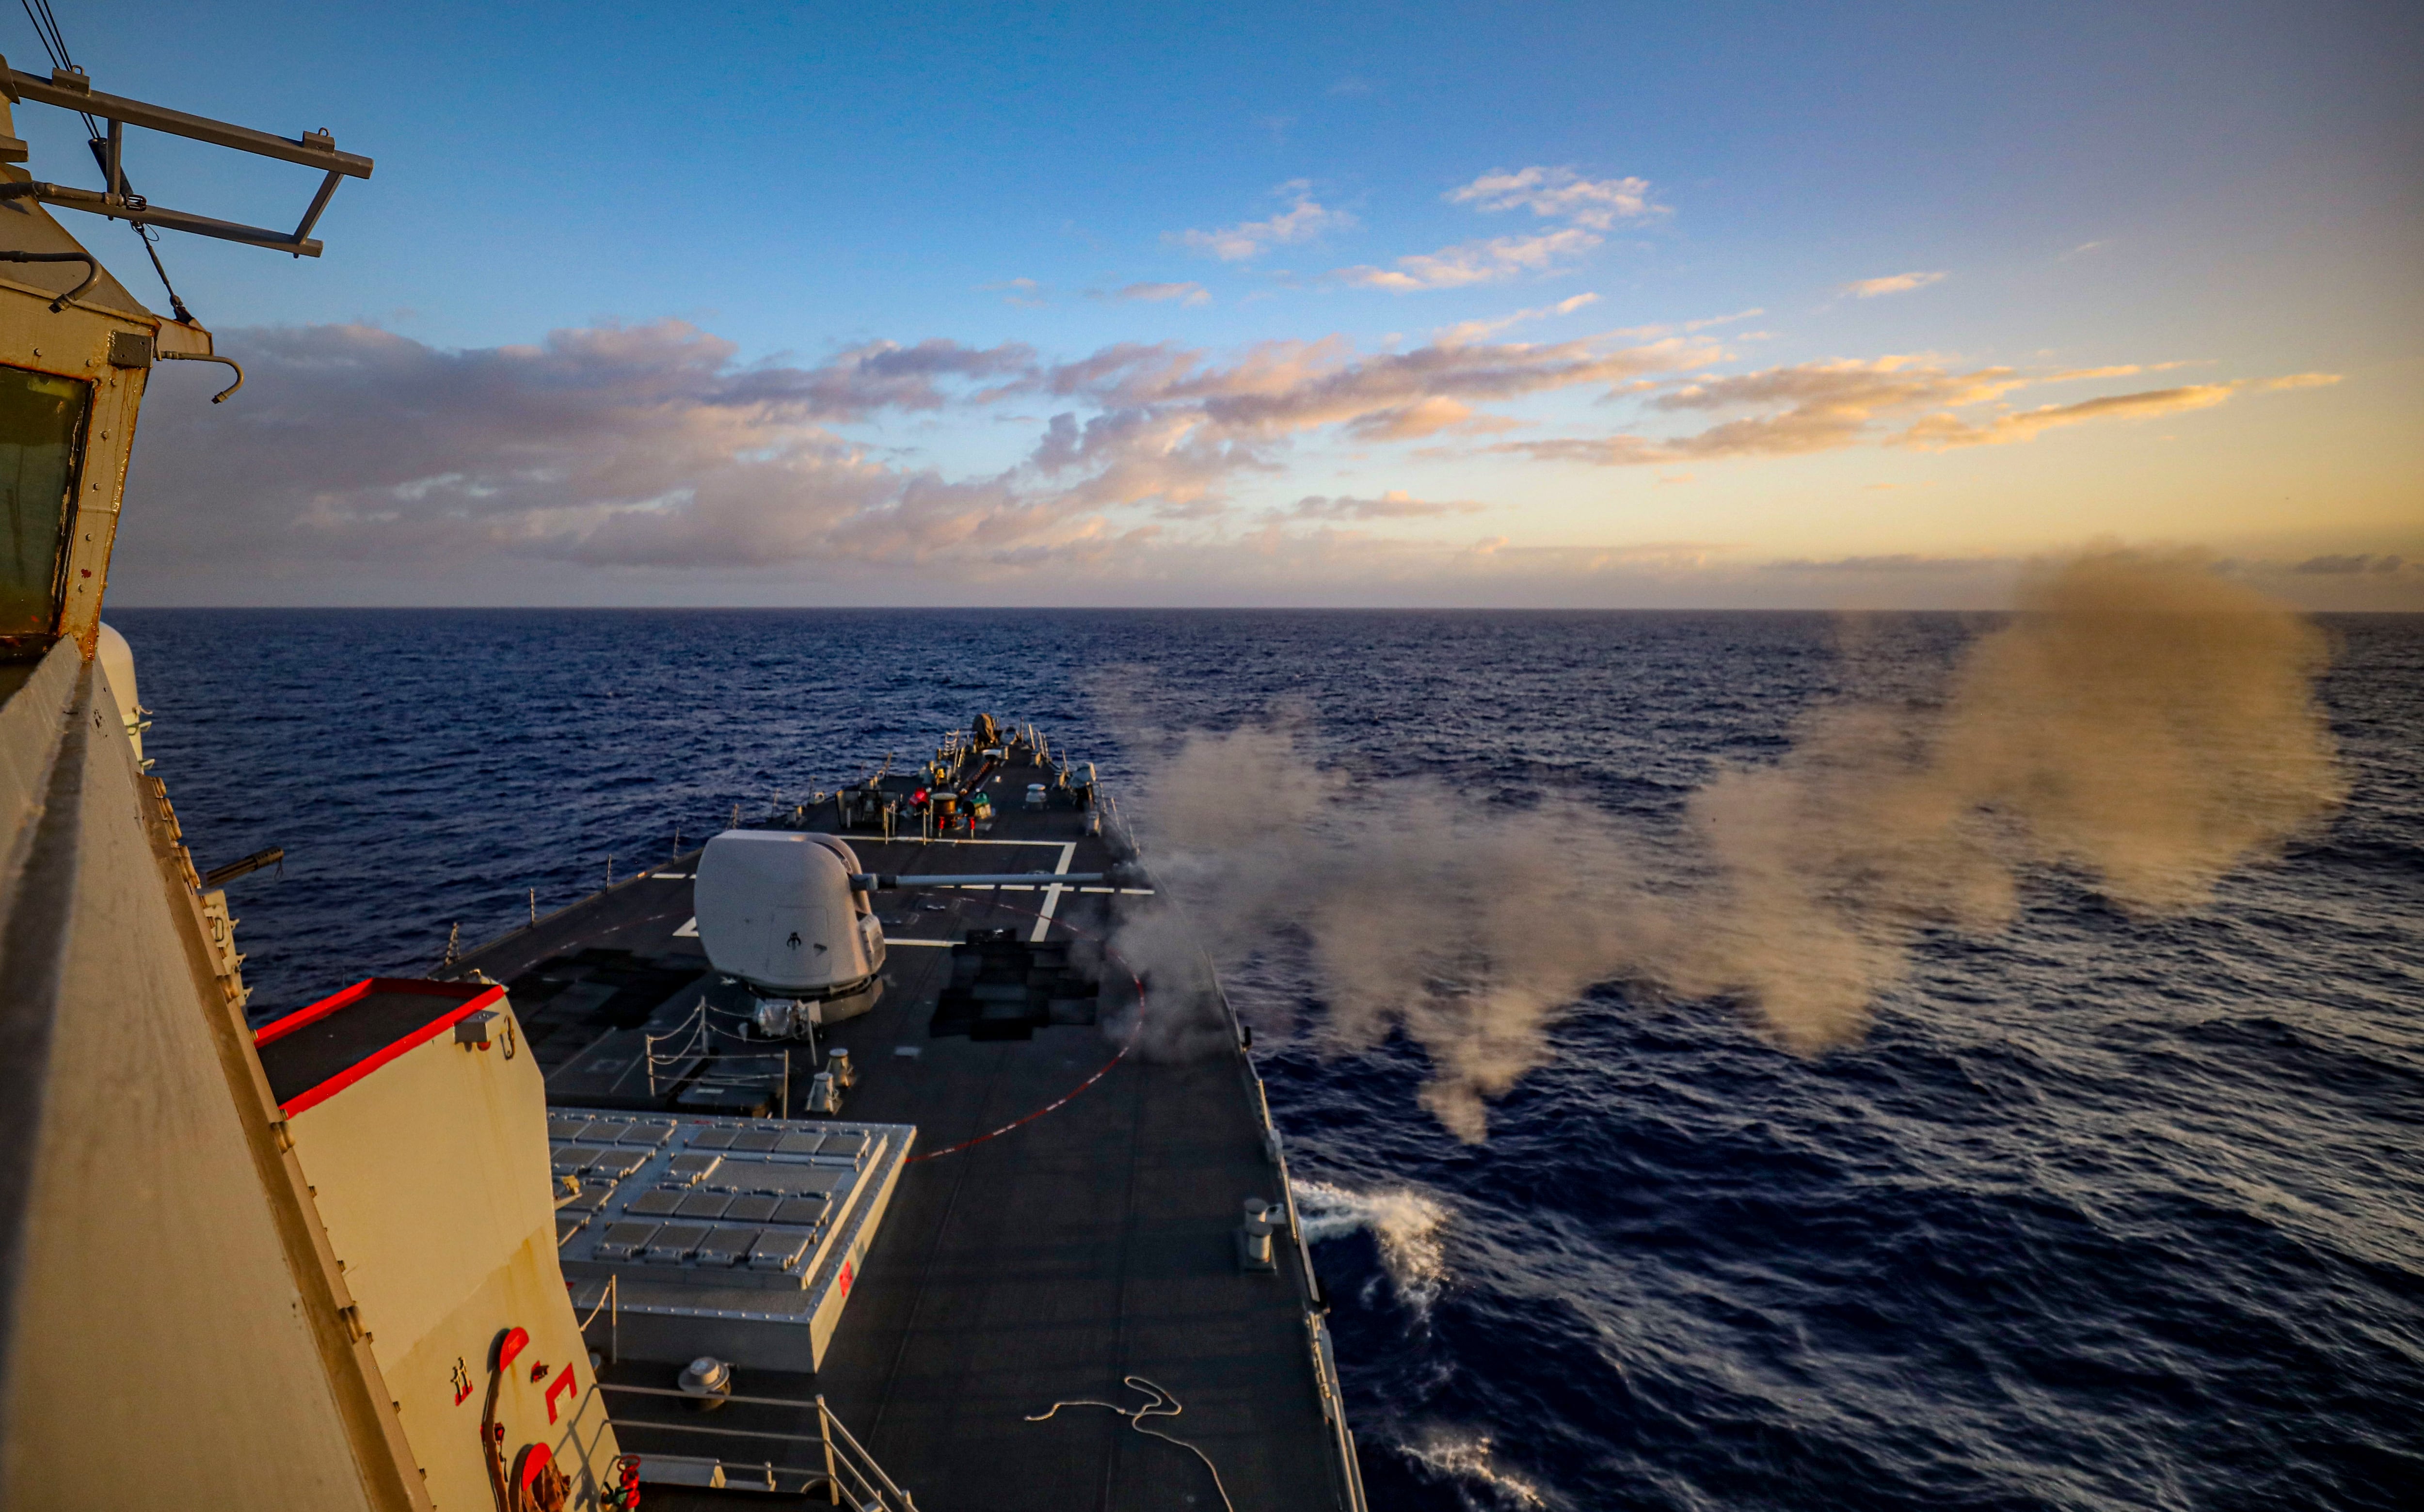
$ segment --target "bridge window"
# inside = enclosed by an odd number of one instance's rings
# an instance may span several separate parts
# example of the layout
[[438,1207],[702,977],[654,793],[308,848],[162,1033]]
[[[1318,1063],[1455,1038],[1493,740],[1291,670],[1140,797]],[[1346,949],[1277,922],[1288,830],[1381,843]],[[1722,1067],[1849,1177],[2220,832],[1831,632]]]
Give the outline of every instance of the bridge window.
[[71,527],[78,448],[89,396],[88,385],[76,380],[0,366],[0,651],[13,645],[38,650],[56,629]]

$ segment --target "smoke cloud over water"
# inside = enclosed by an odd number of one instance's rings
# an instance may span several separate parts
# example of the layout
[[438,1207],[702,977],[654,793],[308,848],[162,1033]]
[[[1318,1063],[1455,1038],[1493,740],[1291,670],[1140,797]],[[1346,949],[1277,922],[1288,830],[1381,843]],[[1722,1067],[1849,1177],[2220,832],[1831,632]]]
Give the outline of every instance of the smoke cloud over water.
[[[2023,581],[2014,616],[1967,647],[1931,708],[1857,700],[1820,708],[1803,719],[1782,760],[1721,768],[1689,801],[1682,845],[1565,799],[1521,810],[1473,802],[1434,782],[1358,783],[1320,766],[1284,723],[1188,737],[1148,787],[1148,854],[1214,956],[1231,967],[1281,941],[1301,944],[1325,1011],[1318,1035],[1336,1050],[1367,1049],[1400,1028],[1432,1061],[1422,1103],[1461,1139],[1485,1138],[1488,1102],[1548,1058],[1546,1028],[1592,984],[1619,979],[1677,997],[1735,996],[1779,1044],[1810,1055],[1858,1037],[1878,994],[1904,977],[1918,932],[1935,927],[1988,936],[2011,923],[2029,875],[2067,870],[2121,909],[2157,915],[2198,908],[2231,869],[2266,857],[2337,806],[2345,788],[2313,684],[2328,660],[2325,637],[2299,615],[2186,558],[2106,552],[2046,565]],[[1150,962],[1157,942],[1123,937],[1123,953]]]

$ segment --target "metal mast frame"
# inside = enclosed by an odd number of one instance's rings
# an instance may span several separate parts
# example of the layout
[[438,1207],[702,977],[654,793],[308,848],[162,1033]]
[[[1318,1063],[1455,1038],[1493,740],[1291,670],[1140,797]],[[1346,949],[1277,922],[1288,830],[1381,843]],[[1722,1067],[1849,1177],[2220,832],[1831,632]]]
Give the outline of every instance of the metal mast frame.
[[[105,188],[98,192],[42,182],[0,183],[0,198],[30,198],[46,204],[80,210],[141,226],[152,226],[305,256],[319,257],[324,245],[310,235],[343,178],[369,179],[375,166],[370,158],[339,151],[326,129],[291,138],[93,90],[89,77],[77,68],[54,69],[47,77],[13,69],[0,56],[0,92],[10,102],[29,101],[62,107],[108,123],[103,152]],[[122,159],[125,129],[130,125],[324,170],[323,182],[294,231],[286,232],[158,207],[127,189]],[[0,138],[0,161],[24,162],[29,153],[21,138]]]

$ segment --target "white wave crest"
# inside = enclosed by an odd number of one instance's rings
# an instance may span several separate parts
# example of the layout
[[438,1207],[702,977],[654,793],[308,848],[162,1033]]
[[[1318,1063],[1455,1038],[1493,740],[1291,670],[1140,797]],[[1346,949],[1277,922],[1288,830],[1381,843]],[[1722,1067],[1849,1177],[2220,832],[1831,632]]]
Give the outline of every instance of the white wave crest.
[[1490,1435],[1436,1425],[1427,1430],[1418,1441],[1401,1446],[1405,1453],[1429,1471],[1489,1489],[1502,1506],[1546,1507],[1551,1504],[1535,1484],[1494,1464]]
[[1401,1298],[1423,1308],[1435,1298],[1447,1272],[1440,1235],[1450,1210],[1434,1198],[1404,1186],[1362,1193],[1319,1181],[1299,1179],[1292,1183],[1300,1220],[1308,1243],[1342,1237],[1362,1228],[1374,1234],[1383,1262]]

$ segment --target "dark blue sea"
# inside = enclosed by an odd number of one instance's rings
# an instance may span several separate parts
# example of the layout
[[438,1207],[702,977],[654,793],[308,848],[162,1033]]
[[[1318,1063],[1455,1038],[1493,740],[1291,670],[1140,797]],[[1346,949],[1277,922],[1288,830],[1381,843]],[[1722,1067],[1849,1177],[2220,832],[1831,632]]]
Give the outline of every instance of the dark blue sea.
[[[2352,793],[2327,829],[2228,879],[2211,908],[2153,920],[2112,909],[2072,877],[2030,879],[2019,922],[2001,937],[1928,936],[1863,1042],[1810,1059],[1774,1049],[1737,1006],[1594,989],[1552,1028],[1555,1058],[1494,1106],[1486,1144],[1460,1144],[1417,1106],[1422,1053],[1400,1039],[1365,1055],[1324,1057],[1309,1040],[1257,1050],[1300,1175],[1375,1508],[2424,1508],[2424,616],[2330,618],[2336,657],[2322,688]],[[1420,774],[1497,802],[1555,791],[1663,831],[1718,762],[1775,759],[1800,714],[1880,672],[1923,685],[1985,622],[1907,615],[1860,629],[1826,615],[1650,613],[125,611],[158,766],[201,867],[282,844],[285,869],[231,884],[257,1012],[297,1005],[366,975],[429,969],[458,925],[466,947],[559,905],[750,812],[917,756],[979,708],[1041,725],[1119,785],[1169,736],[1292,711],[1321,756],[1374,779]],[[1309,984],[1265,972],[1232,984],[1242,1000],[1317,1013]]]

